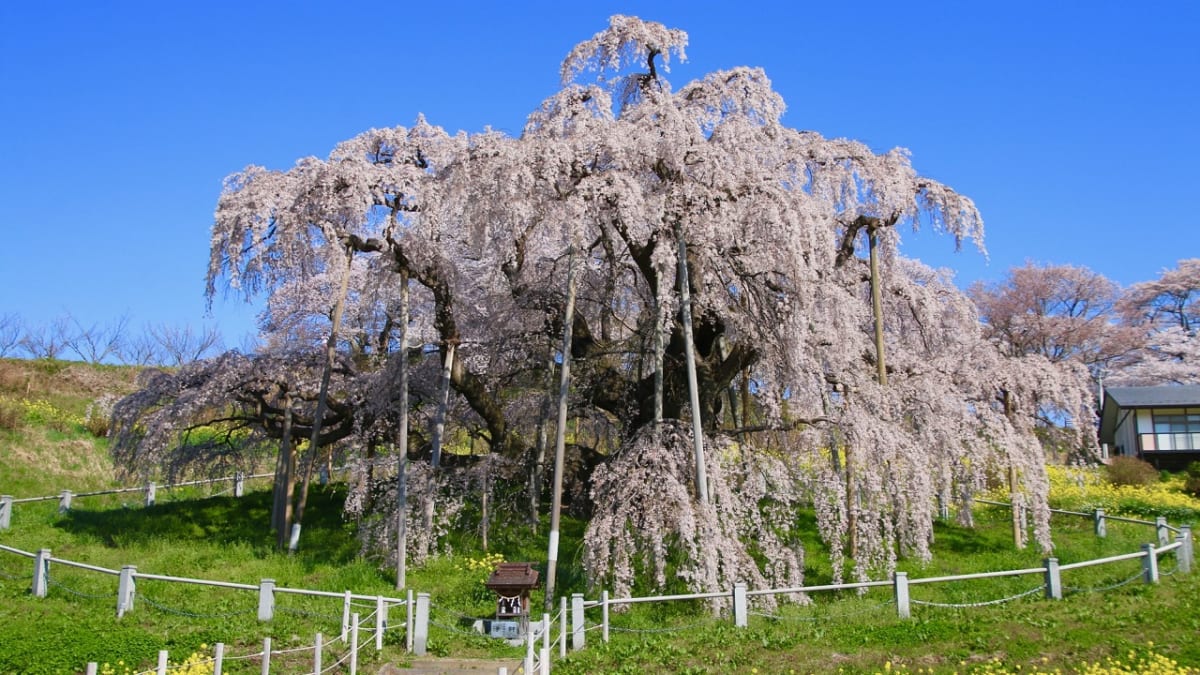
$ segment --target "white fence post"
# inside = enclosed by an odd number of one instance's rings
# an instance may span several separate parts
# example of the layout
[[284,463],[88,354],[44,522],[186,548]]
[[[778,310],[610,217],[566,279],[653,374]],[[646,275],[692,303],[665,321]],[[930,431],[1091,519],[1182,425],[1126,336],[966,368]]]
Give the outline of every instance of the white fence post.
[[544,613],[542,623],[542,646],[539,653],[540,667],[540,673],[543,675],[549,675],[550,669],[550,649],[551,645],[550,641],[551,621],[549,613]]
[[118,585],[117,612],[117,617],[120,618],[133,609],[136,590],[136,583],[135,579],[136,571],[136,566],[126,565],[121,568]]
[[167,650],[160,650],[158,653],[157,665],[156,670],[157,675],[166,675],[169,655]]
[[270,668],[271,646],[271,637],[265,637],[263,641],[263,648],[261,666],[261,675],[269,675]]
[[11,518],[13,499],[12,495],[0,495],[0,530],[6,530],[10,528],[11,524]]
[[1191,528],[1188,524],[1179,527],[1179,531],[1177,535],[1177,540],[1182,544],[1177,551],[1177,558],[1180,570],[1184,573],[1190,573],[1193,561],[1194,550],[1192,539]]
[[1106,528],[1105,511],[1099,508],[1095,510],[1094,519],[1095,519],[1094,526],[1095,535],[1102,538],[1106,537]]
[[602,622],[602,638],[605,643],[609,643],[609,599],[607,590],[601,590]]
[[376,596],[375,626],[375,645],[376,651],[381,651],[383,647],[384,632],[387,626],[387,607],[382,596]]
[[415,607],[414,602],[414,593],[412,589],[408,589],[406,593],[406,619],[405,630],[406,650],[411,653],[413,650],[413,641],[414,611]]
[[1153,543],[1142,544],[1142,549],[1146,554],[1143,559],[1143,576],[1145,583],[1150,584],[1159,582],[1159,575],[1157,561],[1157,552]]
[[560,596],[560,608],[559,619],[560,635],[559,646],[560,658],[565,658],[567,653],[567,639],[568,613],[567,600],[565,596]]
[[98,662],[89,662],[86,667],[85,675],[98,675]]
[[342,623],[341,638],[343,641],[347,640],[350,628],[351,610],[351,603],[352,601],[350,589],[344,592],[343,602]]
[[429,593],[417,593],[415,616],[415,626],[413,626],[413,653],[419,656],[426,655],[429,627],[429,618],[430,602]]
[[275,580],[270,578],[261,580],[259,588],[258,621],[269,621],[273,619],[273,615],[275,603],[274,596]]
[[525,643],[526,641],[526,650],[522,669],[522,673],[529,675],[533,673],[535,635],[533,631],[530,630],[526,632]]
[[239,471],[235,473],[234,484],[234,497],[239,498],[244,495],[245,483],[245,476],[244,472]]
[[1047,599],[1062,600],[1062,595],[1061,575],[1059,567],[1058,559],[1054,557],[1045,558],[1045,596]]
[[747,588],[745,583],[736,583],[733,590],[733,604],[735,627],[743,628],[748,626],[748,620],[747,616],[748,612],[747,593]]
[[907,572],[894,572],[894,590],[895,600],[899,617],[903,619],[911,618],[909,591]]
[[577,651],[583,649],[585,645],[585,627],[584,604],[584,594],[576,593],[571,595],[571,615],[572,637],[572,651]]
[[1167,519],[1161,515],[1155,518],[1155,522],[1159,546],[1164,546],[1168,544],[1170,539],[1169,529],[1167,523]]
[[355,612],[352,616],[352,621],[349,668],[351,675],[355,675],[357,672],[358,659],[359,627],[359,614]]
[[34,565],[32,589],[32,594],[36,597],[42,598],[46,597],[47,591],[51,553],[50,549],[40,549],[37,554],[34,560]]
[[314,658],[313,660],[314,666],[313,673],[322,673],[322,665],[323,637],[322,633],[318,632],[315,637],[314,648]]
[[156,486],[155,482],[151,481],[146,485],[145,497],[145,501],[144,503],[145,507],[149,507],[154,506],[156,499]]
[[60,495],[60,501],[58,509],[59,513],[64,513],[70,510],[73,494],[70,490],[63,490]]
[[225,646],[224,643],[219,642],[214,645],[213,668],[213,675],[222,675],[223,669],[224,650]]

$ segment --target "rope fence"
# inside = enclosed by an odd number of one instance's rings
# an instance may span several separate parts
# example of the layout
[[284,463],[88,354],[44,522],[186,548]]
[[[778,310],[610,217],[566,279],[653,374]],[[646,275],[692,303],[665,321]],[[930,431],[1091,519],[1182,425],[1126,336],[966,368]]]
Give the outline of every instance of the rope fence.
[[[1156,541],[1143,544],[1140,551],[1097,559],[1061,564],[1052,556],[1037,567],[910,579],[905,572],[896,571],[889,580],[752,590],[740,583],[727,590],[689,594],[612,598],[603,590],[598,600],[586,600],[581,593],[562,599],[557,615],[544,614],[541,621],[523,621],[526,656],[519,668],[524,673],[549,672],[551,652],[556,646],[561,655],[586,647],[586,634],[599,632],[601,641],[609,642],[611,631],[644,634],[690,631],[732,618],[735,627],[747,627],[750,615],[771,621],[817,621],[834,615],[799,617],[751,609],[751,599],[800,598],[804,605],[816,594],[889,589],[891,597],[877,605],[838,616],[851,616],[889,607],[902,619],[911,619],[912,607],[963,609],[1000,605],[1039,594],[1050,600],[1062,600],[1065,593],[1107,592],[1138,581],[1154,585],[1163,575],[1191,573],[1193,544],[1190,526],[1170,526],[1163,517],[1152,521],[1108,515],[1099,509],[1092,513],[1051,509],[1056,514],[1093,519],[1097,536],[1104,537],[1108,522],[1128,523],[1155,528]],[[313,652],[313,674],[348,668],[356,673],[358,652],[374,638],[376,651],[381,650],[387,630],[404,630],[406,650],[419,655],[426,653],[430,625],[451,633],[477,635],[476,618],[430,602],[426,592],[401,598],[282,587],[269,578],[250,584],[143,573],[130,564],[118,570],[54,557],[47,548],[31,553],[0,544],[0,552],[33,560],[30,593],[44,598],[50,588],[86,599],[112,598],[112,593],[99,593],[64,582],[54,570],[65,569],[117,578],[116,602],[118,618],[133,610],[135,597],[156,610],[197,619],[222,619],[254,612],[260,621],[269,621],[279,612],[339,623],[337,637],[327,642],[318,632],[313,645],[273,651],[267,637],[260,652],[238,656],[225,656],[224,645],[216,645],[212,660],[218,673],[222,660],[259,659],[266,674],[271,656],[290,656],[306,651]],[[138,587],[150,582],[212,587],[257,593],[257,606],[214,614],[179,607],[159,597],[154,599]],[[706,600],[713,608],[712,617],[685,625],[644,628],[612,625],[612,610],[647,603],[693,602]],[[915,587],[925,588],[943,583],[1038,576],[1036,586],[997,598],[958,603],[911,596]],[[1119,581],[1092,586],[1063,584],[1062,574],[1104,565],[1115,565],[1136,560],[1141,569]],[[61,508],[69,508],[72,498],[145,490],[149,506],[156,488],[151,485],[74,494],[66,490],[59,496],[0,500],[0,529],[7,528],[14,504],[59,499]],[[277,599],[288,595],[341,601],[341,615],[317,611],[308,606],[277,606]],[[164,488],[264,477],[272,474],[182,482]],[[323,652],[337,645],[343,646],[331,665],[323,663]],[[407,611],[404,621],[388,622],[388,612],[397,607]],[[1160,556],[1169,555],[1175,564],[1169,571],[1159,571]],[[162,651],[157,672],[165,672],[167,657]],[[30,578],[5,571],[0,576],[13,580]],[[1012,508],[1007,503],[976,500],[981,503]],[[462,627],[466,621],[472,622],[471,631]]]

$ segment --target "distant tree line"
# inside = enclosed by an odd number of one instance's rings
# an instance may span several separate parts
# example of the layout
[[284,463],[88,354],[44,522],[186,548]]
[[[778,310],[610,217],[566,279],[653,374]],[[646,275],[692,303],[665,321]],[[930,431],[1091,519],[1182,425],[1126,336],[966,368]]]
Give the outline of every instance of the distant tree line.
[[1053,362],[1078,362],[1086,367],[1097,384],[1131,385],[1186,384],[1200,383],[1200,258],[1178,260],[1176,268],[1164,270],[1157,279],[1140,282],[1124,288],[1086,267],[1070,265],[1039,265],[1031,262],[1012,268],[1003,280],[990,284],[976,282],[968,293],[977,306],[987,335],[1009,356],[1037,354]]
[[70,359],[96,364],[109,363],[138,366],[179,366],[213,356],[225,350],[221,334],[215,325],[195,326],[191,324],[147,323],[139,330],[133,327],[128,316],[120,316],[108,322],[85,322],[67,312],[45,323],[28,322],[16,313],[0,314],[0,357],[38,359]]

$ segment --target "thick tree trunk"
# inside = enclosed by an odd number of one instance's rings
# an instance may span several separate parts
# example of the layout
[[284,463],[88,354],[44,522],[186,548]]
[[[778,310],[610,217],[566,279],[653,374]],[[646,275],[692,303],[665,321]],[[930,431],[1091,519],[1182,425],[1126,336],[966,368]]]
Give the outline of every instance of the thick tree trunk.
[[568,253],[568,285],[566,303],[564,314],[564,330],[559,388],[551,516],[551,522],[548,546],[547,574],[545,592],[545,610],[551,611],[553,606],[557,567],[561,506],[565,451],[565,438],[568,409],[568,398],[570,382],[570,369],[572,334],[576,294],[576,280],[574,258],[575,253],[573,246]]

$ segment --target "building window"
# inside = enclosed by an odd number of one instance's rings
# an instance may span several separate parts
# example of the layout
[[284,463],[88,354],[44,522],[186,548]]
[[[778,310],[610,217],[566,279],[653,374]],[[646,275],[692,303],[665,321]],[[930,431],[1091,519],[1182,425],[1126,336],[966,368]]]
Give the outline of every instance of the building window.
[[1200,408],[1159,409],[1153,412],[1153,427],[1155,439],[1155,449],[1160,450],[1187,450],[1200,449]]

